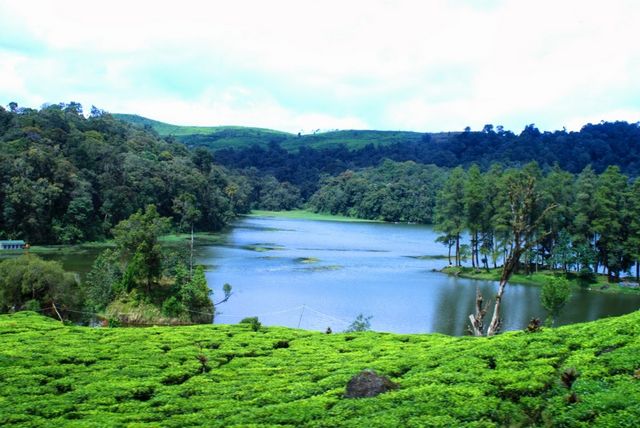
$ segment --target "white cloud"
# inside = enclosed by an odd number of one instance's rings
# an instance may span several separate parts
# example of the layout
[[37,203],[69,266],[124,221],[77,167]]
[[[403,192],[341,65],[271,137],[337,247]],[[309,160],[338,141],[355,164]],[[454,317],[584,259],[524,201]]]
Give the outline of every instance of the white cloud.
[[[522,2],[518,1],[472,2],[446,1],[329,1],[294,0],[214,2],[185,1],[167,4],[147,1],[114,1],[98,4],[81,1],[49,2],[0,0],[0,51],[2,55],[0,97],[19,96],[24,100],[62,101],[84,96],[103,108],[136,107],[135,113],[152,116],[157,101],[187,106],[193,117],[174,116],[162,119],[185,124],[212,118],[259,126],[316,129],[318,121],[334,127],[358,127],[426,129],[457,129],[494,122],[516,130],[531,122],[554,127],[604,111],[640,111],[640,49],[636,43],[640,38],[640,4],[631,0],[613,0],[605,3],[579,0]],[[244,87],[249,95],[233,92]]]
[[210,90],[205,92],[199,99],[192,101],[162,98],[146,100],[114,100],[112,111],[144,112],[153,118],[170,123],[178,123],[199,126],[218,126],[229,125],[250,126],[270,128],[291,132],[310,132],[316,129],[365,129],[369,126],[360,119],[353,117],[340,117],[328,114],[318,113],[298,112],[285,108],[269,97],[254,93],[247,88],[235,87],[220,93]]

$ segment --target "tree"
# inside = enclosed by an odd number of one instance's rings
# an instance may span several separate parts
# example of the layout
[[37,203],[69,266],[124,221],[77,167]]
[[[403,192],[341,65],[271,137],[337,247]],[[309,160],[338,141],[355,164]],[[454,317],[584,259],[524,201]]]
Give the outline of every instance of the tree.
[[363,314],[359,314],[356,318],[347,328],[344,332],[358,332],[369,331],[371,328],[370,321],[372,318],[372,316],[364,316]]
[[[543,208],[540,204],[542,198],[539,190],[536,185],[537,181],[535,164],[518,171],[509,171],[504,178],[506,206],[502,207],[504,226],[509,230],[510,244],[508,253],[504,263],[495,300],[492,317],[486,331],[486,336],[493,336],[500,330],[502,322],[500,312],[503,295],[507,284],[511,276],[517,269],[521,256],[528,250],[535,246],[544,235],[536,237],[538,228],[549,212],[555,208],[556,204],[550,204]],[[475,314],[469,315],[472,333],[477,336],[482,336],[484,332],[484,320],[487,310],[483,305],[483,299],[478,290],[477,294]]]
[[144,211],[139,211],[122,221],[113,229],[114,239],[120,255],[129,264],[124,276],[127,277],[127,272],[136,287],[139,281],[143,281],[147,295],[151,290],[151,286],[159,277],[162,271],[162,258],[161,249],[158,238],[169,229],[170,218],[160,217],[154,205],[148,205]]
[[569,282],[564,278],[552,278],[543,285],[540,298],[542,306],[548,311],[548,315],[547,322],[552,326],[553,326],[557,317],[561,310],[570,298],[571,292]]
[[632,258],[625,243],[628,237],[629,231],[628,227],[630,223],[628,206],[629,200],[627,177],[621,174],[618,166],[610,166],[598,177],[598,185],[594,195],[596,213],[593,223],[593,230],[597,235],[596,246],[600,255],[600,259],[606,268],[609,282],[618,281],[620,272],[626,270],[630,267]]
[[186,310],[190,312],[189,317],[193,322],[200,323],[213,322],[214,305],[210,297],[210,290],[207,284],[203,267],[199,265],[196,269],[192,279],[180,288],[179,297]]
[[83,295],[73,274],[65,272],[59,262],[45,261],[34,255],[25,255],[0,262],[0,312],[4,313],[22,310],[26,308],[34,309],[41,308],[44,312],[53,316],[57,312],[64,314],[69,310],[81,307]]
[[181,231],[186,231],[189,229],[193,232],[194,223],[197,222],[201,215],[201,211],[197,209],[197,203],[196,198],[193,194],[187,193],[183,193],[178,197],[173,199],[173,211],[178,218],[178,229]]
[[445,236],[452,237],[455,241],[455,266],[461,266],[460,253],[460,239],[465,226],[465,203],[464,199],[465,171],[460,167],[453,169],[437,197],[435,211],[435,222],[434,229],[440,232],[444,232]]
[[[595,249],[596,241],[595,236],[594,221],[598,215],[597,208],[594,196],[598,185],[598,178],[591,166],[587,165],[577,177],[574,187],[574,203],[572,208],[573,216],[572,226],[573,234],[573,240],[576,246],[583,249],[582,254],[592,253]],[[581,258],[582,268],[592,269],[597,272],[597,260],[594,256],[593,258]]]
[[118,253],[111,249],[107,249],[100,254],[94,262],[91,270],[87,275],[84,285],[87,296],[86,307],[92,312],[96,312],[104,310],[114,299],[119,292],[123,291],[121,286],[123,274],[119,259]]
[[635,260],[636,282],[640,283],[640,178],[636,178],[630,190],[629,207],[630,222],[629,227],[628,251]]
[[464,189],[464,200],[465,222],[467,228],[471,236],[471,255],[472,265],[475,269],[480,267],[478,255],[479,251],[480,231],[482,227],[483,216],[483,212],[486,202],[486,198],[484,194],[485,189],[482,175],[478,166],[474,164],[468,169]]

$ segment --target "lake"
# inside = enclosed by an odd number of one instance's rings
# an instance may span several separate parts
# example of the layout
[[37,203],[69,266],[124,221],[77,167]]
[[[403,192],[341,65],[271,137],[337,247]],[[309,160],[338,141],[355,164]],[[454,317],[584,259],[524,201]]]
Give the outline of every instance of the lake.
[[[476,287],[480,287],[486,297],[494,295],[498,283],[451,277],[434,271],[448,265],[446,258],[433,257],[445,255],[448,248],[435,242],[436,234],[430,226],[397,224],[319,221],[264,217],[246,217],[237,221],[228,235],[225,245],[200,247],[199,262],[208,265],[207,280],[214,293],[214,301],[221,300],[223,283],[230,283],[233,287],[233,295],[228,302],[218,306],[215,323],[235,323],[246,317],[257,316],[263,324],[285,326],[324,331],[328,326],[335,332],[344,330],[360,313],[370,317],[372,330],[402,333],[419,333],[436,332],[454,335],[465,334],[469,315],[474,309]],[[593,320],[604,317],[628,313],[640,308],[640,296],[591,292],[576,291],[556,322],[563,324]],[[503,330],[523,329],[532,317],[544,318],[546,314],[539,302],[539,287],[510,284],[505,292],[503,310]]]

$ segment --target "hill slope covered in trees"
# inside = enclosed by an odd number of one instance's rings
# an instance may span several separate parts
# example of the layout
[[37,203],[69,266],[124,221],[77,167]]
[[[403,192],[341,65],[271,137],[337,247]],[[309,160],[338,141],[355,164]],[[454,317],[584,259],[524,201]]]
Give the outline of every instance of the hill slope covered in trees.
[[[640,418],[640,311],[630,315],[533,333],[511,332],[491,338],[450,337],[439,335],[399,335],[368,332],[360,333],[328,334],[283,328],[261,328],[255,333],[248,324],[128,329],[73,327],[28,312],[0,316],[0,424],[15,426],[178,426],[360,426],[365,427],[416,426],[550,426],[593,427],[634,426]],[[363,369],[372,369],[396,382],[399,388],[372,398],[344,399],[347,381]]]
[[[246,167],[254,166],[258,168],[268,160],[271,168],[292,169],[295,164],[313,157],[321,164],[328,158],[361,167],[377,165],[384,158],[399,161],[412,161],[445,167],[468,166],[474,163],[485,169],[495,162],[510,166],[519,166],[534,161],[543,167],[556,165],[569,172],[578,173],[590,164],[597,173],[612,165],[618,165],[623,172],[635,177],[640,171],[640,124],[620,121],[585,125],[578,131],[541,131],[532,124],[528,125],[518,134],[499,126],[485,125],[482,131],[475,131],[427,133],[402,131],[348,130],[299,135],[258,128],[228,127],[190,127],[171,125],[134,115],[114,115],[128,122],[154,130],[163,136],[172,136],[192,147],[202,146],[225,153],[220,157],[223,164],[234,167],[241,163]],[[277,146],[291,153],[283,157]]]
[[162,216],[172,217],[176,224],[193,223],[201,230],[218,230],[238,213],[248,211],[250,187],[246,180],[213,163],[211,156],[207,151],[190,152],[183,144],[165,141],[156,134],[126,123],[94,108],[89,118],[85,118],[79,103],[46,106],[40,110],[17,108],[7,110],[0,108],[0,235],[3,239],[14,238],[23,239],[31,243],[70,243],[102,239],[109,236],[112,227],[135,212],[153,203]]

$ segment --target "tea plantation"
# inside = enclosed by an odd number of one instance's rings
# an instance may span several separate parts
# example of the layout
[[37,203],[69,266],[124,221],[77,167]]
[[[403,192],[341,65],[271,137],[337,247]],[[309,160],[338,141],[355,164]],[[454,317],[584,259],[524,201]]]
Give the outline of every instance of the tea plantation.
[[[328,334],[283,328],[263,328],[254,333],[249,325],[208,325],[181,327],[125,328],[93,328],[68,326],[33,313],[24,312],[0,317],[0,426],[68,426],[72,427],[147,426],[221,426],[408,427],[577,426],[636,427],[640,418],[640,312],[617,318],[530,333],[512,331],[490,339],[436,335],[403,335],[368,332]],[[363,369],[372,369],[389,377],[399,388],[372,398],[344,399],[347,381]]]

